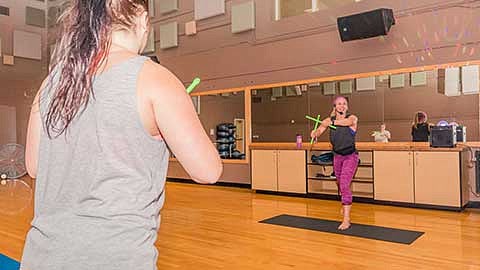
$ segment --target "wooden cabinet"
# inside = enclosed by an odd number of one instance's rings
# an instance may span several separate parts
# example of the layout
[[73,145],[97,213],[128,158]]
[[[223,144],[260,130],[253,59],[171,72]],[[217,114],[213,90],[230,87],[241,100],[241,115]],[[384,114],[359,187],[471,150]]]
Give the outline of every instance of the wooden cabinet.
[[278,176],[278,191],[296,193],[306,194],[306,168],[305,151],[285,150],[279,150],[277,157],[277,162],[278,168],[277,167]]
[[251,158],[252,158],[252,162],[251,166],[252,170],[252,189],[258,190],[277,191],[277,150],[253,150]]
[[419,204],[424,204],[457,207],[461,207],[460,172],[460,156],[458,152],[415,152],[415,168],[414,172],[415,176],[415,202]]
[[413,160],[414,156],[412,151],[374,151],[374,180],[374,196],[375,200],[414,203],[414,173],[413,168],[414,164]]
[[[461,210],[469,201],[469,183],[475,178],[475,170],[472,159],[472,153],[463,146],[455,148],[431,148],[428,143],[411,143],[404,142],[387,144],[373,143],[359,143],[359,156],[360,162],[352,181],[351,188],[354,198],[366,201],[376,201],[380,203],[450,210]],[[251,149],[251,181],[253,189],[258,190],[304,194],[311,196],[330,198],[338,198],[338,189],[332,163],[329,156],[322,154],[331,153],[330,147],[328,143],[297,149],[295,143],[259,143]]]
[[376,200],[422,204],[435,206],[458,207],[462,207],[461,195],[460,152],[420,151],[375,151],[374,156],[374,180],[375,201]]
[[285,192],[306,194],[306,169],[305,150],[252,150],[251,155],[252,161],[251,165],[252,171],[252,188],[256,190],[276,191]]

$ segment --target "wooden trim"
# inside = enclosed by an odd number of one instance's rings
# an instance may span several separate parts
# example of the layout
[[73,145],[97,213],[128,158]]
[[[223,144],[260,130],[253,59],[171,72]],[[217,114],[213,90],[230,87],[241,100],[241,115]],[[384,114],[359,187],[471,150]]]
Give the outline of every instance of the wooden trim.
[[223,89],[217,90],[213,90],[198,92],[193,92],[192,91],[191,96],[198,96],[213,95],[225,93],[238,92],[244,92],[246,88],[244,87],[238,87],[236,88]]
[[463,146],[464,146],[476,148],[480,148],[480,142],[476,141],[471,141],[473,142],[459,143],[456,145]]
[[260,90],[264,88],[270,88],[275,87],[296,85],[322,82],[346,80],[359,78],[363,77],[367,77],[405,73],[424,71],[431,70],[469,65],[480,65],[480,60],[474,60],[472,61],[468,61],[456,62],[444,64],[432,65],[416,67],[404,68],[379,71],[362,73],[342,75],[333,76],[302,80],[284,82],[251,86],[252,89]]
[[[369,142],[357,142],[356,145],[357,150],[362,151],[372,151],[376,150],[387,151],[418,151],[441,152],[460,152],[465,150],[465,146],[460,145],[454,148],[433,148],[429,146],[429,143],[409,142],[393,142],[389,143]],[[303,143],[301,148],[299,149],[296,147],[296,143],[292,142],[292,143],[273,143],[251,143],[249,147],[252,149],[271,149],[292,150],[331,150],[331,145],[327,142],[322,142],[316,143],[312,146],[308,143]]]
[[450,63],[431,65],[425,66],[413,67],[370,72],[341,75],[300,80],[292,81],[287,81],[275,83],[252,85],[248,85],[241,87],[222,89],[203,91],[194,92],[190,95],[195,96],[217,94],[231,92],[237,92],[244,91],[248,88],[251,89],[258,90],[275,87],[314,83],[345,80],[366,77],[397,74],[402,73],[406,73],[424,71],[447,68],[452,67],[456,67],[470,65],[480,65],[480,60],[473,60],[471,61],[454,62]]
[[252,124],[251,111],[251,90],[252,89],[248,88],[244,90],[244,102],[245,106],[244,110],[245,124],[245,139],[244,137],[245,145],[245,149],[246,161],[249,162],[250,160],[250,152],[251,136],[252,132],[251,128]]

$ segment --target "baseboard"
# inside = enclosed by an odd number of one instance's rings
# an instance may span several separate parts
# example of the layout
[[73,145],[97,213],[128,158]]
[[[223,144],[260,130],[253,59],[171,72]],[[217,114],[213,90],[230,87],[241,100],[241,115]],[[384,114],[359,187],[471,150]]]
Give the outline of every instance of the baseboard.
[[383,205],[396,206],[404,207],[421,209],[434,210],[439,210],[454,211],[459,212],[463,210],[463,208],[461,207],[443,206],[439,205],[421,204],[410,203],[400,202],[385,201],[379,200],[375,200],[374,203],[375,204]]
[[[340,197],[339,195],[325,194],[314,193],[310,193],[306,196],[309,198],[323,199],[327,200],[331,200],[340,201]],[[371,198],[359,197],[353,196],[352,200],[353,202],[366,203],[372,203],[375,201]]]
[[[251,184],[240,183],[224,182],[218,182],[214,184],[211,184],[215,186],[234,187],[241,188],[251,189]],[[169,182],[173,182],[190,184],[199,185],[204,185],[202,184],[197,183],[190,179],[176,178],[167,178],[168,183]]]
[[480,209],[480,201],[470,201],[466,206],[466,208],[473,208]]
[[287,196],[290,197],[303,197],[303,198],[307,197],[307,194],[284,192],[273,191],[255,190],[255,193],[271,195]]

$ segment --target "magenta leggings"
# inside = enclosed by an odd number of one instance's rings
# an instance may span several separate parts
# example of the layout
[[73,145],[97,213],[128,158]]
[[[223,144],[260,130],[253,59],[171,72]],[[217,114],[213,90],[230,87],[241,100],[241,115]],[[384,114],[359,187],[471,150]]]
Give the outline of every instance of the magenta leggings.
[[342,205],[352,205],[352,192],[350,188],[351,182],[355,174],[358,164],[359,157],[357,152],[352,154],[343,156],[335,154],[333,163],[335,175],[337,179],[337,184],[339,188],[339,192],[341,196]]

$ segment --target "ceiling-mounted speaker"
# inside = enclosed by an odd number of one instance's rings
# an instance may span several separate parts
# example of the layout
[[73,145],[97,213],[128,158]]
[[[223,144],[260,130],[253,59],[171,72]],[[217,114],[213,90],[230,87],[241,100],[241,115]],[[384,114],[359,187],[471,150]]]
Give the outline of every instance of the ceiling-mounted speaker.
[[342,42],[387,35],[392,25],[395,25],[395,21],[392,9],[382,8],[366,12],[337,18],[337,22],[338,28]]

